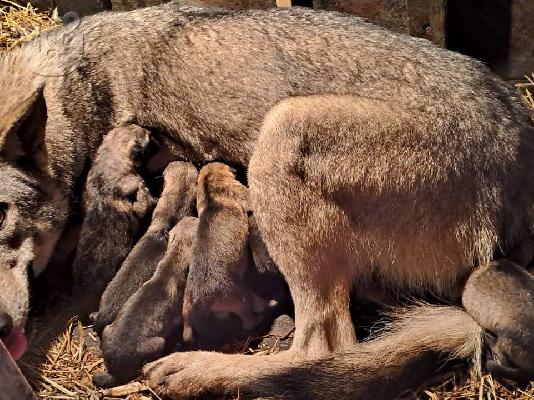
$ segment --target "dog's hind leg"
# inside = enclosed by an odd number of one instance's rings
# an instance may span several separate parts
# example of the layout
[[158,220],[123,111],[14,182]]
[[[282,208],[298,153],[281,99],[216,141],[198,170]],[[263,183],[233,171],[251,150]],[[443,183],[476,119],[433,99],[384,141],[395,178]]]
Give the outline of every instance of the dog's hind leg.
[[[443,298],[452,298],[475,265],[491,256],[498,237],[489,211],[495,204],[492,196],[480,197],[503,185],[500,181],[488,179],[480,181],[471,177],[480,175],[478,169],[489,162],[485,157],[493,148],[484,140],[473,140],[473,131],[457,124],[454,116],[449,120],[429,109],[422,110],[395,103],[351,96],[311,96],[285,100],[270,111],[266,118],[249,167],[250,200],[259,230],[269,253],[288,283],[295,306],[295,340],[290,350],[273,356],[259,357],[231,356],[203,353],[174,354],[148,367],[147,374],[155,387],[176,398],[208,392],[227,392],[251,386],[253,379],[266,373],[275,375],[305,360],[315,360],[336,351],[358,350],[348,306],[349,288],[376,278],[387,288],[408,296],[426,291],[443,294]],[[472,356],[478,340],[477,324],[460,310],[449,315],[417,318],[420,334],[404,333],[372,351],[365,366],[354,362],[360,385],[365,382],[377,359],[386,367],[392,362],[399,366],[390,378],[386,374],[377,387],[390,395],[374,398],[393,398],[403,386],[413,384],[399,376],[406,376],[406,371],[426,363],[425,372],[444,366],[443,359],[468,345],[467,358]],[[431,351],[430,358],[422,360],[411,349],[434,342],[438,348]],[[339,395],[328,398],[372,398],[356,396],[334,383]],[[431,325],[437,320],[458,330],[449,333],[443,327],[436,332]],[[474,161],[466,146],[472,146],[482,158]],[[317,365],[328,375],[327,356]],[[490,164],[496,172],[489,177],[500,176],[501,163]],[[388,391],[388,382],[399,386]],[[449,147],[445,153],[442,149],[445,139]],[[304,398],[326,398],[319,395]]]

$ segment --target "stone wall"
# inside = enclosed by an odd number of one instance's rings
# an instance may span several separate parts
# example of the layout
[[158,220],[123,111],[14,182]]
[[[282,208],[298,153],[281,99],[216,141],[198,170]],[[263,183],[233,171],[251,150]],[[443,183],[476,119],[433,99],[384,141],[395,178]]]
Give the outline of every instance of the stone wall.
[[[276,5],[275,0],[179,0],[178,3],[182,5],[186,5],[202,7],[219,7],[233,9],[266,8],[275,7]],[[166,2],[166,0],[111,0],[112,4],[112,9],[115,11],[125,11],[143,7],[157,5]]]
[[313,3],[314,8],[320,9],[340,11],[362,16],[372,22],[398,32],[409,34],[407,0],[361,0],[357,1],[351,0],[314,0]]

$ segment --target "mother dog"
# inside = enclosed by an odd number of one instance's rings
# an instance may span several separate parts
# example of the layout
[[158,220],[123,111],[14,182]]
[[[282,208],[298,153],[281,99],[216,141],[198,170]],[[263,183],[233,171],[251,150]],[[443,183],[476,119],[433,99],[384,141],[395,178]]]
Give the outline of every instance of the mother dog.
[[[456,300],[467,275],[478,266],[489,261],[497,248],[511,258],[529,243],[532,234],[534,195],[534,133],[527,114],[508,87],[477,61],[437,48],[425,41],[390,33],[353,17],[332,13],[297,10],[252,11],[239,13],[178,8],[174,3],[127,13],[105,13],[83,20],[79,26],[66,26],[0,57],[0,204],[1,208],[0,253],[0,302],[5,340],[15,355],[24,347],[23,328],[28,317],[29,271],[39,273],[46,265],[79,195],[80,182],[103,135],[114,126],[128,122],[162,131],[176,156],[201,164],[215,159],[248,168],[253,208],[265,243],[288,282],[295,303],[296,333],[292,350],[273,357],[222,356],[215,353],[187,353],[171,355],[146,370],[156,388],[178,398],[212,390],[234,392],[242,388],[252,390],[251,380],[267,382],[275,375],[279,383],[297,360],[311,359],[358,346],[348,309],[350,289],[394,292],[416,296],[427,291]],[[472,354],[479,328],[463,311],[447,308],[439,313],[423,308],[410,314],[421,338],[444,351]],[[362,357],[357,367],[351,364],[346,379],[366,375],[377,357]],[[306,395],[290,386],[257,385],[273,395]],[[339,385],[326,385],[326,389],[350,398],[356,396]],[[407,350],[426,345],[414,338]]]

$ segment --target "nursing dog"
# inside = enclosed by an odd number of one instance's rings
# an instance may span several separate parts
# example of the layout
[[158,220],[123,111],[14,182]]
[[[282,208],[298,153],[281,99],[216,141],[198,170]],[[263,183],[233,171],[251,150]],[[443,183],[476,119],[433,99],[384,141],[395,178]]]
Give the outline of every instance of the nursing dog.
[[[21,339],[29,308],[29,270],[37,273],[45,268],[74,204],[85,171],[106,132],[126,122],[160,130],[175,156],[199,164],[217,160],[248,169],[251,206],[267,249],[287,281],[295,305],[296,331],[292,349],[279,355],[256,357],[202,353],[175,353],[145,370],[154,388],[178,399],[211,391],[236,392],[261,378],[291,381],[293,362],[317,359],[335,352],[358,349],[348,307],[350,289],[377,278],[383,287],[415,298],[428,291],[445,298],[457,298],[469,273],[490,261],[497,249],[507,258],[532,237],[534,193],[534,133],[529,114],[508,86],[476,60],[436,47],[426,41],[395,34],[343,14],[298,9],[238,12],[177,7],[172,3],[126,13],[103,13],[49,33],[0,57],[0,197],[4,218],[0,232],[1,276],[0,306],[14,328],[4,331]],[[460,332],[455,341],[440,340],[457,321],[471,318],[461,310],[440,313],[442,324],[436,331],[424,308],[408,317],[421,322],[422,333],[442,349],[438,353],[472,355],[472,330]],[[386,383],[397,389],[417,383],[402,378],[427,353],[408,351],[395,352],[412,355]],[[369,358],[351,357],[346,358],[357,364],[341,382],[354,381],[365,388]],[[351,396],[330,377],[323,390],[336,391],[336,398]],[[283,395],[307,393],[288,385]],[[443,359],[428,359],[439,368]],[[515,348],[528,350],[520,340]]]

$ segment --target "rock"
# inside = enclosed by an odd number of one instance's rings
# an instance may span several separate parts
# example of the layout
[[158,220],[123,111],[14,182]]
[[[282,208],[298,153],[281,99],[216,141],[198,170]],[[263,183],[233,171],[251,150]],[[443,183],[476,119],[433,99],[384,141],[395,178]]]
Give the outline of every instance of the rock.
[[264,351],[272,352],[273,351],[281,351],[288,350],[291,346],[293,339],[293,334],[295,329],[294,320],[287,315],[282,315],[275,320],[271,330],[268,335],[265,336],[259,345],[258,348]]

